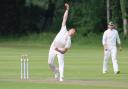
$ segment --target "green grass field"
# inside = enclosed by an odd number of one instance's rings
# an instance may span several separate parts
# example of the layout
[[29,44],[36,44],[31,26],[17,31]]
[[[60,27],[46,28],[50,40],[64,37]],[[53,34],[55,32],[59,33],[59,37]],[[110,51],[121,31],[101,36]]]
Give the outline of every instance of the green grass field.
[[[43,47],[36,47],[10,46],[1,46],[0,49],[0,89],[128,89],[128,48],[123,48],[123,51],[118,53],[119,60],[118,61],[121,73],[119,75],[115,75],[113,72],[112,64],[110,59],[109,68],[109,73],[104,75],[102,73],[102,66],[103,52],[102,47],[80,46],[82,47],[74,46],[73,46],[69,52],[65,55],[65,81],[61,83],[55,80],[54,79],[52,74],[50,70],[49,69],[47,62],[47,58],[49,47],[47,46]],[[29,58],[29,67],[30,79],[25,81],[26,80],[20,80],[20,58],[22,54],[28,54]],[[57,65],[57,60],[55,62]]]

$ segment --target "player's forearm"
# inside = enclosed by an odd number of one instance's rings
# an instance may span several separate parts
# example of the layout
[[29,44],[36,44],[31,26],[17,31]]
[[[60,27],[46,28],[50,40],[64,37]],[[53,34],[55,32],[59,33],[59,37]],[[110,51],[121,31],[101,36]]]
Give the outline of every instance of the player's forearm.
[[63,26],[67,24],[66,23],[68,16],[69,9],[69,5],[66,3],[65,5],[66,9],[64,14],[62,24]]
[[118,45],[117,45],[120,51],[122,50],[121,43],[119,36],[118,34],[117,37],[117,41]]
[[69,49],[65,48],[62,50],[61,50],[57,48],[55,48],[55,50],[63,54],[65,54],[68,50]]
[[102,42],[104,49],[107,49],[106,38],[107,40],[105,32],[103,35]]
[[68,16],[68,10],[66,10],[63,17],[63,21],[62,24],[63,26],[66,25],[67,20]]
[[118,47],[121,47],[121,43],[118,43]]
[[119,37],[118,35],[117,40],[118,45],[121,45],[121,42]]
[[122,49],[121,43],[119,44],[118,45],[119,50],[123,50]]
[[66,8],[63,19],[66,21],[67,21],[68,15],[69,10],[67,9]]
[[118,32],[117,33],[117,40],[118,46],[121,46],[121,42],[120,39]]
[[117,46],[120,47],[121,47],[121,43],[118,43]]

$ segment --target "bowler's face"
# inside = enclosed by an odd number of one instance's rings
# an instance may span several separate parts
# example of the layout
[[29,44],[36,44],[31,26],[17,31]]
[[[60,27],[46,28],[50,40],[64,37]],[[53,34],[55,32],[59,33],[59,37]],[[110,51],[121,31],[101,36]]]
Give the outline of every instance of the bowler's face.
[[71,37],[75,35],[76,32],[74,28],[73,28],[69,30],[69,34]]

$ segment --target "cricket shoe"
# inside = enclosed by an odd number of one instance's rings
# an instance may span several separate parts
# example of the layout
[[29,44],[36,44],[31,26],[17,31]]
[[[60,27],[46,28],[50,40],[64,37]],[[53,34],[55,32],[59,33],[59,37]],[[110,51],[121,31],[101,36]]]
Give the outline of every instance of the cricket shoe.
[[54,77],[55,79],[59,79],[59,73],[55,73]]
[[116,71],[115,74],[119,74],[120,72],[121,71]]
[[63,82],[64,80],[61,76],[59,79],[60,82]]
[[103,71],[103,74],[106,74],[107,72],[108,71]]
[[59,72],[57,67],[56,70],[54,77],[55,79],[59,79]]

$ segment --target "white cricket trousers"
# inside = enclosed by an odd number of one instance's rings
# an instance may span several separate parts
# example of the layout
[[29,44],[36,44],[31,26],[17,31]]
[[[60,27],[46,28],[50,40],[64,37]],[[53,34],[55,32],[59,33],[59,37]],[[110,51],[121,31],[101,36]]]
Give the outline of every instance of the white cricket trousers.
[[[56,51],[52,49],[52,50],[49,51],[48,63],[50,67],[50,68],[54,74],[58,73],[59,72],[60,78],[63,78],[64,76],[64,54],[60,54],[62,53]],[[54,61],[54,60],[57,55],[59,66],[59,70],[58,72],[58,68],[55,66]]]
[[103,73],[108,71],[108,62],[111,55],[112,60],[113,68],[115,74],[118,70],[117,56],[117,47],[115,46],[111,46],[110,48],[109,46],[107,50],[104,50],[104,55],[103,68]]

